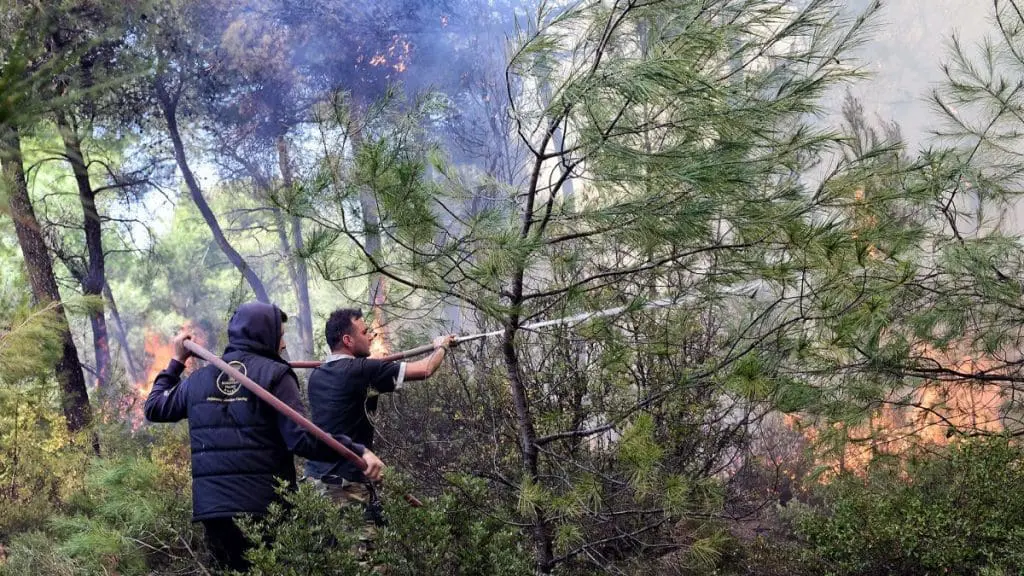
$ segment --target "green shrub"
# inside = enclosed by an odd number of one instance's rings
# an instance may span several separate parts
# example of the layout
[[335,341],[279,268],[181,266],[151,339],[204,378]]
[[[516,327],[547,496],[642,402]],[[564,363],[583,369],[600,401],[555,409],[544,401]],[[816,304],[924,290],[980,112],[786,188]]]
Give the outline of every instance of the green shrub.
[[458,478],[456,488],[429,502],[422,508],[411,508],[400,496],[407,488],[401,478],[389,477],[385,509],[390,525],[379,530],[373,549],[364,558],[356,557],[357,539],[364,527],[361,512],[348,506],[342,511],[332,502],[307,485],[302,485],[296,493],[285,493],[285,499],[289,507],[275,506],[264,520],[243,522],[243,528],[258,548],[249,553],[253,575],[348,575],[371,574],[375,567],[382,567],[389,576],[412,575],[482,575],[509,576],[532,573],[532,557],[521,545],[526,539],[498,517],[483,513],[465,504],[470,501],[481,501],[485,496],[483,483]]
[[204,554],[197,533],[190,521],[191,505],[186,464],[180,459],[181,451],[175,447],[180,439],[174,433],[159,437],[150,453],[120,455],[90,461],[82,478],[66,479],[79,489],[63,501],[55,502],[47,510],[53,514],[46,523],[39,522],[41,529],[11,535],[8,547],[8,560],[0,569],[3,575],[28,574],[43,576],[115,574],[122,576],[157,574],[206,574],[206,569],[200,564]]
[[979,574],[1022,573],[1024,569],[1024,453],[1005,438],[962,442],[941,453],[914,459],[905,465],[889,461],[873,466],[866,478],[849,475],[842,476],[826,489],[827,505],[824,511],[808,514],[797,521],[797,532],[809,545],[809,554],[821,560],[831,574]]
[[448,478],[453,485],[440,496],[421,508],[412,508],[398,497],[408,489],[400,483],[391,488],[392,494],[387,507],[389,527],[382,531],[381,543],[374,557],[374,563],[388,566],[388,574],[397,576],[408,575],[478,575],[511,576],[533,573],[533,556],[527,547],[529,539],[509,523],[497,506],[494,510],[486,511],[470,503],[484,503],[490,501],[486,483],[478,478],[460,476]]
[[317,492],[310,484],[302,483],[297,492],[290,492],[284,484],[279,488],[288,506],[273,503],[266,518],[244,520],[240,522],[246,534],[257,547],[248,553],[252,566],[249,575],[291,576],[329,574],[348,575],[370,574],[359,563],[351,551],[357,544],[357,531],[362,521],[354,509],[346,509],[346,515],[330,500]]
[[817,576],[821,574],[814,561],[806,557],[805,550],[800,543],[774,535],[758,537],[749,541],[735,541],[725,550],[719,567],[713,574],[720,576]]
[[7,551],[8,556],[5,562],[0,563],[0,576],[20,576],[24,575],[43,576],[74,576],[80,573],[72,560],[59,551],[48,534],[40,531],[32,531],[17,535],[12,539],[8,546]]

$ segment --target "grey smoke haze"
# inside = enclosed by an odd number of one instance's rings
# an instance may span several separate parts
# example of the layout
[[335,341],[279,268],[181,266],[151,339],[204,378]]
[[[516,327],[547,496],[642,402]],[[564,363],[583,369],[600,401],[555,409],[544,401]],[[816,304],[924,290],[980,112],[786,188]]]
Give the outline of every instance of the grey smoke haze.
[[[927,143],[928,131],[936,125],[937,117],[927,103],[928,91],[942,79],[941,64],[945,60],[951,37],[956,32],[966,45],[972,47],[991,30],[992,3],[979,0],[886,0],[879,15],[878,26],[870,41],[858,51],[873,77],[854,86],[851,92],[863,101],[865,112],[898,122],[911,151]],[[851,10],[863,11],[872,0],[852,0],[847,4]]]
[[[248,110],[261,110],[252,121],[273,127],[289,112],[268,110],[336,88],[348,90],[364,102],[375,99],[388,84],[400,82],[409,93],[430,89],[439,90],[454,100],[460,134],[453,142],[470,142],[469,151],[450,145],[448,151],[457,162],[486,163],[472,152],[498,134],[483,127],[505,113],[498,99],[503,97],[505,39],[513,30],[514,19],[533,12],[534,0],[387,0],[367,5],[329,0],[282,2],[271,0],[247,0],[210,10],[211,34],[222,39],[235,36],[259,46],[261,37],[272,37],[283,54],[250,71]],[[910,151],[928,145],[928,133],[940,120],[927,102],[929,91],[942,77],[941,69],[952,34],[956,33],[970,47],[991,30],[991,3],[975,0],[885,0],[869,41],[859,50],[860,61],[872,76],[852,86],[852,93],[862,101],[867,114],[899,124]],[[847,7],[852,14],[863,11],[873,0],[849,0]],[[828,108],[838,112],[842,93],[831,96]],[[300,73],[279,75],[277,65]],[[296,81],[306,85],[296,91]]]
[[[250,19],[255,13],[299,32],[282,36],[291,65],[319,77],[320,88],[343,86],[369,97],[389,82],[401,81],[411,91],[433,88],[450,93],[469,88],[482,60],[500,59],[506,34],[511,32],[516,13],[524,15],[531,0],[389,0],[365,5],[322,0],[277,3],[264,0],[246,0],[216,14],[224,31],[236,23]],[[873,36],[859,53],[873,77],[853,87],[853,93],[863,100],[866,111],[899,123],[912,150],[925,142],[925,136],[936,120],[925,99],[931,86],[942,78],[940,69],[951,35],[957,32],[967,45],[972,45],[990,29],[991,3],[977,0],[885,0]],[[369,66],[367,61],[398,47],[384,66]],[[847,6],[852,13],[864,10],[873,0],[849,0]],[[405,49],[408,67],[394,70]],[[392,46],[392,37],[402,39]]]

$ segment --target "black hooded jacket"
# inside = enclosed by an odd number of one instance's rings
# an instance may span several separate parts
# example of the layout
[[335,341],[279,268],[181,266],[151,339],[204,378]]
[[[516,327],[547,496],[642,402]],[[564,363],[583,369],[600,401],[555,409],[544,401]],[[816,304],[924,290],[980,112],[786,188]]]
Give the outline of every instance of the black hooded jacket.
[[[278,499],[275,490],[281,478],[294,487],[296,479],[293,453],[309,459],[337,461],[341,456],[212,365],[201,368],[179,383],[184,366],[172,359],[170,365],[157,376],[145,404],[145,417],[152,422],[174,422],[188,418],[190,431],[193,486],[193,521],[249,514],[264,515],[270,503]],[[277,352],[282,332],[282,313],[276,306],[260,303],[247,303],[238,308],[230,321],[228,332],[229,343],[222,358],[297,411],[304,413],[294,372]],[[347,436],[338,435],[337,440],[362,456],[364,447],[351,441]]]

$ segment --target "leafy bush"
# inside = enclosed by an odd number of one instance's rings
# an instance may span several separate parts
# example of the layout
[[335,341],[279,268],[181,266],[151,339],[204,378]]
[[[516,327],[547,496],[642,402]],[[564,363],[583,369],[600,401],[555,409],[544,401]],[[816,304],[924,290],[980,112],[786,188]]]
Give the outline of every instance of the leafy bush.
[[455,487],[420,508],[411,508],[400,496],[407,488],[405,480],[390,476],[385,508],[390,525],[379,530],[373,549],[362,559],[354,553],[363,522],[361,513],[356,509],[347,507],[342,511],[331,501],[304,484],[297,492],[284,494],[289,507],[275,506],[263,521],[242,523],[246,533],[259,547],[248,554],[253,564],[250,575],[347,575],[370,574],[378,567],[390,575],[482,575],[511,576],[532,573],[532,557],[522,545],[524,538],[498,515],[483,514],[468,503],[486,500],[485,485],[477,480],[454,478]]
[[351,551],[357,543],[357,534],[361,521],[353,508],[350,514],[343,514],[337,505],[319,493],[310,484],[302,483],[297,492],[290,492],[284,484],[279,489],[288,505],[272,504],[265,519],[241,521],[244,532],[257,547],[247,554],[252,564],[249,574],[291,576],[328,574],[351,575],[370,574],[359,563]]
[[387,507],[390,524],[382,533],[381,543],[374,557],[374,563],[388,566],[388,573],[394,575],[481,575],[510,576],[533,573],[533,556],[526,546],[528,540],[504,518],[499,509],[488,513],[472,503],[485,503],[489,501],[486,483],[477,478],[459,476],[450,478],[453,486],[422,508],[412,508],[398,497],[407,487],[400,484],[391,489],[393,493]]
[[821,574],[816,565],[815,561],[806,557],[805,551],[798,542],[789,539],[768,536],[758,537],[751,541],[734,541],[732,546],[726,549],[719,567],[713,574],[724,576],[816,576]]
[[46,533],[39,531],[33,531],[18,535],[10,544],[7,550],[8,555],[6,561],[0,565],[0,573],[4,576],[28,575],[51,576],[73,576],[77,574],[74,562],[58,550],[53,544],[52,538]]
[[81,487],[80,480],[88,458],[68,433],[60,408],[57,382],[51,377],[52,365],[59,354],[62,322],[53,306],[32,308],[25,294],[18,295],[6,278],[0,278],[0,499],[6,504],[0,507],[0,542],[7,542],[13,534],[41,529],[60,502]]
[[830,574],[979,574],[1022,573],[1024,566],[1024,452],[1005,438],[964,441],[941,453],[917,458],[904,465],[890,460],[873,466],[866,478],[849,475],[842,476],[827,488],[827,510],[808,514],[797,521],[797,531],[809,545],[809,555],[820,558]]
[[149,574],[208,574],[201,564],[202,551],[197,532],[190,523],[191,505],[186,464],[181,458],[181,434],[171,432],[158,437],[150,453],[130,453],[94,460],[89,463],[81,479],[63,479],[78,489],[67,498],[52,502],[50,512],[61,511],[34,530],[14,534],[9,541],[7,563],[0,565],[0,575],[30,574],[44,576],[115,573],[125,576]]

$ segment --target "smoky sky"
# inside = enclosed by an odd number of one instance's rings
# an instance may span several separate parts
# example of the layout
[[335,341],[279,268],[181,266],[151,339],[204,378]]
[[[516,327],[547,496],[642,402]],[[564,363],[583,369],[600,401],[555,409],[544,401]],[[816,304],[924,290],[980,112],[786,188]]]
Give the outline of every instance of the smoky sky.
[[260,105],[282,113],[288,107],[303,108],[308,101],[338,90],[350,93],[356,102],[364,105],[381,96],[387,88],[397,86],[411,94],[430,89],[451,95],[467,87],[467,80],[483,66],[493,71],[502,68],[507,35],[512,31],[516,13],[523,14],[522,2],[483,2],[474,0],[357,2],[324,0],[296,1],[251,0],[243,3],[213,1],[197,14],[196,25],[218,50],[218,57],[225,65],[224,72],[236,80],[224,96],[228,98],[246,90],[259,93]]

